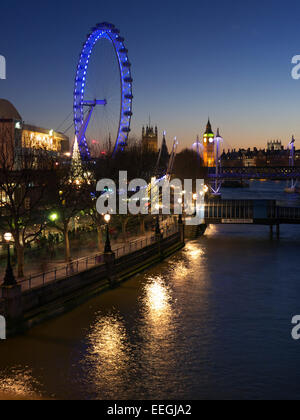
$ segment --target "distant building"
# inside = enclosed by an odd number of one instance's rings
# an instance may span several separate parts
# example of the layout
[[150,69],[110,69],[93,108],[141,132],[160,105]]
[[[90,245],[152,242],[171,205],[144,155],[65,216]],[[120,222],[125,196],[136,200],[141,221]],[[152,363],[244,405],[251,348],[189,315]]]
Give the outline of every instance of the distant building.
[[163,137],[161,149],[161,158],[163,162],[168,162],[169,158],[169,153],[166,141],[166,134],[164,131],[163,136]]
[[69,152],[69,138],[63,134],[55,131],[26,124],[23,122],[22,118],[14,106],[8,101],[4,99],[0,99],[0,144],[3,145],[3,142],[6,142],[6,150],[17,155],[24,149],[31,149],[36,151],[41,150],[46,151],[56,156]]
[[158,130],[157,126],[154,128],[155,127],[148,125],[145,130],[145,127],[143,127],[142,132],[142,145],[143,149],[157,153],[158,151]]
[[270,151],[277,151],[282,150],[282,142],[279,140],[272,140],[274,141],[269,141],[267,144],[267,150]]
[[170,157],[167,145],[166,138],[166,134],[164,131],[160,151],[159,149],[159,154],[157,164],[157,168],[162,175],[165,174],[168,167],[169,159]]
[[[236,149],[230,150],[226,153],[224,150],[221,157],[222,167],[263,167],[267,166],[276,167],[282,167],[289,166],[290,150],[286,149],[282,146],[276,151],[272,145],[272,149],[260,149],[254,148],[252,151],[250,148],[246,150],[244,149],[239,149],[237,152]],[[296,151],[295,156],[296,166],[300,165],[300,151]]]
[[204,166],[207,167],[215,167],[215,138],[211,125],[210,121],[209,119],[206,128],[206,130],[203,137],[203,158]]

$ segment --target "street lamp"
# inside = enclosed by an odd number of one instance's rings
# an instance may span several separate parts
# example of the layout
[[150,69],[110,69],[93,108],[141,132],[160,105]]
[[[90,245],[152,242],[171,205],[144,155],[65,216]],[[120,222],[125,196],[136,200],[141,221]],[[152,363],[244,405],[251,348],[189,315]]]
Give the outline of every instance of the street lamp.
[[5,233],[4,236],[5,241],[8,243],[12,240],[12,234],[10,233]]
[[54,222],[58,220],[58,214],[54,212],[50,214],[49,219],[51,222]]
[[182,214],[183,208],[183,200],[179,198],[178,200],[178,204],[181,204],[181,212],[179,213],[178,222],[180,224],[184,223],[183,222]]
[[5,233],[4,236],[4,240],[6,241],[7,245],[7,264],[6,273],[4,279],[3,286],[12,286],[16,284],[16,281],[14,276],[13,271],[11,264],[10,251],[10,243],[13,237],[11,233]]
[[106,214],[104,217],[104,219],[106,223],[106,237],[105,248],[104,252],[107,253],[112,253],[111,245],[110,241],[109,232],[109,223],[111,219],[111,218],[110,214]]

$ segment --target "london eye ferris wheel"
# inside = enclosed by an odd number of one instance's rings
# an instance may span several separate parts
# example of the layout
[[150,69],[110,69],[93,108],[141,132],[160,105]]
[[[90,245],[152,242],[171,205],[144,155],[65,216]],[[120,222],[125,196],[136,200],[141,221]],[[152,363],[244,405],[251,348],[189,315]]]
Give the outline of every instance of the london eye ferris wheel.
[[104,22],[96,25],[88,35],[81,52],[76,73],[74,93],[74,121],[75,131],[82,159],[87,160],[91,157],[91,151],[98,150],[96,146],[105,147],[114,155],[126,147],[129,133],[132,114],[132,102],[133,98],[132,87],[131,63],[128,58],[128,51],[125,46],[124,39],[120,36],[120,32],[113,24]]

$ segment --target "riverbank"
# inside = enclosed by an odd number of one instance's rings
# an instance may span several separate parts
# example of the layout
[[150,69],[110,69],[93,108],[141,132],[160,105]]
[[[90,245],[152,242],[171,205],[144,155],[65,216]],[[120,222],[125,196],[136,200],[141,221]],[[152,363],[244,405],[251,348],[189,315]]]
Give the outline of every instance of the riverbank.
[[[283,226],[280,240],[271,239],[266,226],[217,225],[208,227],[204,237],[186,244],[183,249],[164,261],[122,283],[116,288],[101,293],[70,311],[34,327],[23,334],[0,343],[0,392],[8,393],[17,399],[100,400],[181,400],[294,399],[299,399],[300,363],[299,343],[293,340],[291,334],[291,318],[300,311],[299,257],[300,226]],[[282,200],[284,183],[262,183],[254,182],[244,199],[262,196]],[[238,198],[240,191],[228,191],[228,198]]]
[[87,267],[82,271],[74,272],[74,266],[64,277],[47,282],[37,286],[23,287],[21,282],[14,287],[2,288],[2,300],[0,300],[0,313],[4,315],[8,321],[8,336],[21,333],[44,321],[67,312],[94,296],[111,288],[117,287],[132,276],[144,271],[180,250],[184,245],[183,224],[175,232],[165,236],[153,237],[138,249],[137,243],[132,251],[125,255],[103,254],[103,259],[96,261],[92,268]]

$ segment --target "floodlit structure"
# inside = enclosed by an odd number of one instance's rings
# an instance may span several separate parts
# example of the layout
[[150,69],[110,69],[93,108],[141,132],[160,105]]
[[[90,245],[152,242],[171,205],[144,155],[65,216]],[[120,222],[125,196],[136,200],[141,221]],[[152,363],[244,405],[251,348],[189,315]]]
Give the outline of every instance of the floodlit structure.
[[216,174],[215,184],[213,188],[212,186],[213,195],[218,196],[220,196],[220,192],[222,184],[222,181],[219,180],[219,174],[221,170],[220,148],[220,144],[224,141],[220,134],[219,128],[218,127],[216,138],[215,136],[214,141],[216,145],[216,152],[215,163],[216,171],[215,176]]
[[[294,168],[295,166],[295,139],[293,135],[291,142],[289,144],[290,155],[289,160],[289,164],[290,168]],[[285,192],[290,193],[295,193],[298,182],[298,180],[296,179],[292,179],[285,190]]]
[[42,150],[54,155],[55,157],[69,152],[69,138],[62,133],[56,132],[52,129],[47,129],[31,125],[25,123],[17,110],[12,103],[5,99],[0,99],[0,143],[1,147],[5,146],[6,153],[8,154],[7,158],[16,156],[21,153],[23,149],[29,149],[37,151]]
[[203,158],[204,166],[207,167],[215,167],[215,138],[211,125],[210,121],[209,119],[206,128],[206,130],[203,137]]
[[149,122],[149,126],[143,127],[142,132],[142,146],[144,150],[146,150],[157,153],[158,151],[158,129],[156,125],[155,129]]
[[86,91],[86,87],[89,77],[89,68],[91,56],[96,45],[100,40],[106,40],[110,42],[115,54],[119,69],[120,79],[120,97],[119,112],[120,117],[117,122],[114,115],[110,115],[110,119],[118,126],[114,146],[113,155],[126,147],[129,133],[132,114],[132,102],[133,98],[132,87],[131,64],[127,56],[128,51],[124,43],[124,38],[120,36],[120,32],[112,23],[104,22],[96,25],[88,35],[81,52],[76,72],[74,92],[74,117],[75,135],[77,138],[80,152],[82,159],[87,160],[91,158],[90,149],[86,136],[88,127],[91,121],[92,115],[96,107],[105,107],[109,113],[109,98],[90,98]]

